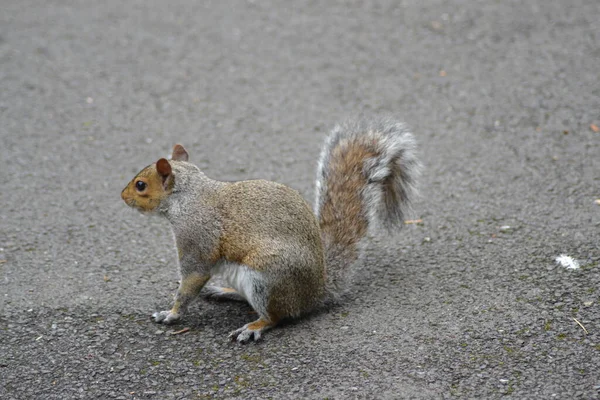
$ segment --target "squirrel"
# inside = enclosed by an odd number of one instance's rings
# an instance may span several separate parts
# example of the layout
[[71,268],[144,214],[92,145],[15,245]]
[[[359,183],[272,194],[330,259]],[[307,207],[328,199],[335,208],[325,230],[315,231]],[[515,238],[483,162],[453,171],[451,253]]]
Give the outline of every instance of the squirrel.
[[[298,317],[322,305],[338,300],[348,287],[355,266],[360,257],[367,234],[380,227],[391,233],[403,225],[403,219],[416,192],[415,186],[420,167],[414,138],[403,123],[387,118],[355,120],[336,125],[328,137],[320,155],[317,173],[314,211],[298,192],[284,185],[266,180],[251,180],[224,182],[209,178],[196,166],[188,161],[188,152],[179,144],[174,146],[170,160],[162,158],[140,171],[123,190],[121,196],[127,205],[144,213],[157,214],[166,217],[172,227],[178,252],[181,278],[172,309],[154,313],[152,317],[156,323],[171,324],[181,319],[192,299],[202,293],[208,297],[247,301],[260,318],[230,333],[229,339],[242,343],[261,339],[263,333],[285,319]],[[214,276],[221,276],[230,287],[204,286]]]

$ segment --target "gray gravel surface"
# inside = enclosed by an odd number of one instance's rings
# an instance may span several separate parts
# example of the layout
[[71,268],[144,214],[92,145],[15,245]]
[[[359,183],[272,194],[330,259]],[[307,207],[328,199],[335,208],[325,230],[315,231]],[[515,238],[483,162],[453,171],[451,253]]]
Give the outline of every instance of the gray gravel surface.
[[[591,125],[600,126],[600,4],[597,0],[453,1],[149,1],[103,2],[4,0],[0,11],[0,311],[0,397],[4,399],[333,398],[434,398],[597,399],[600,380],[600,204],[600,135]],[[425,168],[413,217],[424,221],[407,227],[398,237],[374,236],[352,291],[340,305],[272,330],[261,343],[242,346],[226,341],[227,333],[252,319],[248,305],[200,300],[180,326],[164,327],[149,321],[151,312],[167,308],[177,284],[176,257],[168,224],[159,218],[147,218],[127,208],[119,198],[120,190],[139,169],[167,154],[175,142],[186,144],[192,159],[211,177],[227,180],[265,178],[288,184],[312,199],[316,159],[325,134],[337,121],[358,114],[397,114],[414,129]],[[557,256],[565,253],[580,261],[582,268],[570,271],[554,263]]]

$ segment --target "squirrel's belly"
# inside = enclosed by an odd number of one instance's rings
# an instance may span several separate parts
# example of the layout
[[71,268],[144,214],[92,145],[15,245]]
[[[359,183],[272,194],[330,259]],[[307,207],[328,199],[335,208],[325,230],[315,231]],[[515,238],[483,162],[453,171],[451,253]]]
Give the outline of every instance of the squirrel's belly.
[[266,309],[266,304],[260,304],[266,302],[265,293],[261,293],[264,289],[264,277],[262,273],[241,264],[224,262],[217,265],[211,269],[211,275],[221,277],[256,309]]

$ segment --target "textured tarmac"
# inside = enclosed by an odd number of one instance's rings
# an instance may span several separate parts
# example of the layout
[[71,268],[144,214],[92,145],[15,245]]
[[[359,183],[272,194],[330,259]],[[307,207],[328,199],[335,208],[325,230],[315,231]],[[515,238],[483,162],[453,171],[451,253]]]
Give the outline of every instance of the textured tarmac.
[[[600,96],[600,3],[596,0],[454,1],[151,1],[101,2],[4,0],[0,16],[0,397],[4,399],[336,398],[437,398],[597,399],[600,380],[600,158]],[[355,285],[343,304],[267,332],[264,342],[242,346],[226,341],[227,333],[253,319],[248,305],[200,300],[180,326],[164,327],[151,322],[150,313],[167,308],[177,285],[176,256],[167,222],[128,210],[118,195],[136,171],[168,154],[173,143],[183,143],[206,175],[225,180],[264,178],[286,183],[312,200],[316,160],[325,134],[335,123],[351,116],[395,114],[413,128],[425,167],[413,216],[423,222],[407,226],[397,237],[373,236]],[[569,271],[554,261],[562,253],[579,260],[581,268]]]

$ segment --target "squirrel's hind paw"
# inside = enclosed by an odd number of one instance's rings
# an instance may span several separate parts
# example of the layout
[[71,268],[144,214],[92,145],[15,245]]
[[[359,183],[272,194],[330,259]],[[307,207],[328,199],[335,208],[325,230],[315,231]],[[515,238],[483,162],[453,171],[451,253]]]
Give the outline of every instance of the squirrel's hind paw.
[[261,335],[261,331],[257,331],[249,329],[243,327],[230,333],[228,337],[232,341],[236,341],[243,344],[247,343],[252,340],[257,341],[261,340],[262,336]]
[[179,314],[173,312],[169,310],[164,311],[156,312],[152,314],[152,318],[155,322],[164,324],[168,325],[177,322],[180,318]]
[[275,324],[272,323],[260,317],[259,319],[251,323],[247,324],[240,328],[230,333],[229,337],[231,341],[236,341],[240,343],[244,344],[251,340],[257,341],[261,340],[263,332],[273,327]]

